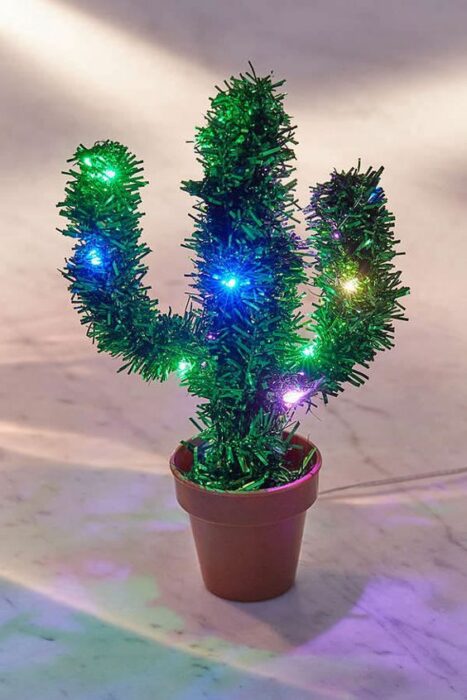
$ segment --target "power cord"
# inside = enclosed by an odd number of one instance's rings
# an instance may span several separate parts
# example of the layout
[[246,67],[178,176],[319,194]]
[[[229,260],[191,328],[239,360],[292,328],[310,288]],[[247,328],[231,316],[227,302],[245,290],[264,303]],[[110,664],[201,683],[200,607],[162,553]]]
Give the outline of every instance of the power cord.
[[467,473],[467,467],[438,472],[432,472],[418,475],[403,477],[398,477],[364,482],[360,482],[324,490],[325,491],[320,491],[320,496],[357,488],[366,488],[411,482],[431,478],[442,478]]

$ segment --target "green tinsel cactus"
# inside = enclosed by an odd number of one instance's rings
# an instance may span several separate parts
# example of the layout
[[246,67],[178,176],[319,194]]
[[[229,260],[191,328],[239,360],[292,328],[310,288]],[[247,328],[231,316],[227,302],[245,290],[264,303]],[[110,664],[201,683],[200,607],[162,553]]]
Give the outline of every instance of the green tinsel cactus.
[[[297,477],[285,470],[284,457],[291,441],[282,432],[296,430],[293,414],[299,404],[311,408],[313,397],[336,395],[347,381],[359,386],[367,376],[362,371],[378,351],[392,346],[393,319],[404,319],[400,298],[408,292],[393,265],[394,250],[393,217],[386,208],[385,194],[379,184],[381,170],[334,172],[328,182],[312,189],[310,205],[305,210],[310,236],[305,243],[293,232],[297,210],[293,162],[294,128],[283,106],[282,82],[274,82],[270,76],[259,78],[253,71],[227,82],[212,100],[205,125],[197,130],[195,149],[204,172],[203,180],[183,182],[183,189],[196,198],[193,235],[184,244],[195,254],[190,299],[184,315],[162,313],[144,285],[146,246],[140,242],[140,188],[145,185],[140,162],[123,145],[106,140],[88,148],[80,146],[74,154],[64,201],[58,206],[69,222],[63,233],[77,240],[64,271],[75,306],[98,348],[124,360],[121,369],[142,374],[143,378],[163,380],[175,370],[188,391],[201,399],[195,423],[200,438],[189,477],[210,489],[254,489],[277,485]],[[306,317],[301,310],[303,295],[298,286],[306,282],[313,260],[321,296],[312,314]]]

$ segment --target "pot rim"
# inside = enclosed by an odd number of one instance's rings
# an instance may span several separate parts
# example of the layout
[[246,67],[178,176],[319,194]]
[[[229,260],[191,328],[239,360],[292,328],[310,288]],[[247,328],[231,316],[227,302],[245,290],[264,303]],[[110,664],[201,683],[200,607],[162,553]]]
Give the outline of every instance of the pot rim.
[[309,444],[311,448],[315,450],[314,457],[314,462],[310,470],[299,478],[282,485],[248,491],[212,489],[196,483],[190,480],[175,464],[175,457],[179,449],[184,446],[181,442],[170,456],[170,466],[172,473],[176,479],[180,481],[187,487],[199,492],[214,494],[221,494],[225,497],[240,498],[258,498],[276,494],[300,488],[303,484],[317,475],[322,465],[322,457],[320,451],[314,443],[302,436],[295,435]]

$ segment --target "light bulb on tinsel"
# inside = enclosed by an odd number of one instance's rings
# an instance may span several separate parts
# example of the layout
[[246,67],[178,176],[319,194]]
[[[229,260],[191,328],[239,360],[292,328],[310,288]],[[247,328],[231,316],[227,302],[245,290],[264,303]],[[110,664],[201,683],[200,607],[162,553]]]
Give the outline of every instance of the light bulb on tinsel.
[[303,348],[302,353],[305,357],[310,357],[314,355],[316,349],[314,345],[314,343]]
[[383,198],[384,192],[382,187],[376,187],[370,195],[368,199],[368,203],[374,203]]
[[237,286],[238,282],[238,279],[234,276],[229,276],[221,280],[221,284],[229,289],[233,289]]
[[92,266],[98,266],[102,265],[102,259],[101,255],[97,249],[96,248],[92,248],[87,255],[88,260]]
[[290,407],[297,403],[307,395],[308,391],[297,388],[295,389],[289,389],[284,393],[282,398],[283,402],[286,406]]
[[349,294],[353,294],[358,291],[360,284],[358,278],[355,277],[351,278],[347,278],[341,282],[341,286],[345,293]]

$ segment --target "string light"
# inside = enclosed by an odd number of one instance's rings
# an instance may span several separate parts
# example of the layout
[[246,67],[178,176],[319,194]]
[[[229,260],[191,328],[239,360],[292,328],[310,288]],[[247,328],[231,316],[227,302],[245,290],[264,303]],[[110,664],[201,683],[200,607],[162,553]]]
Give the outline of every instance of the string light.
[[299,389],[290,389],[284,393],[282,398],[283,402],[286,406],[290,407],[299,402],[303,398],[307,395],[308,391]]
[[314,344],[304,347],[301,353],[306,357],[312,357],[314,354],[316,349],[314,345]]
[[221,280],[221,284],[229,289],[234,289],[238,284],[238,280],[235,276],[230,276]]
[[348,278],[342,281],[341,284],[342,289],[348,294],[353,294],[359,290],[360,283],[357,277],[351,277],[353,278]]
[[[75,153],[61,213],[69,219],[65,234],[74,238],[73,257],[64,271],[74,303],[98,348],[123,359],[123,369],[140,372],[144,379],[164,379],[174,369],[180,384],[199,397],[197,413],[205,450],[201,456],[195,454],[189,479],[207,489],[250,491],[284,484],[298,476],[285,468],[283,453],[288,446],[282,431],[300,405],[311,409],[318,391],[324,400],[339,393],[345,380],[359,386],[367,376],[362,371],[378,349],[392,346],[392,319],[405,318],[398,298],[409,290],[399,286],[399,272],[392,268],[393,218],[379,202],[386,202],[382,188],[377,187],[381,171],[333,171],[330,182],[313,189],[307,216],[312,236],[302,243],[293,233],[294,183],[285,184],[293,163],[294,128],[269,77],[258,79],[252,68],[248,75],[230,79],[212,102],[205,124],[196,131],[195,154],[204,171],[204,179],[183,181],[183,189],[196,198],[195,230],[186,244],[195,263],[189,301],[183,316],[161,313],[145,282],[147,246],[140,242],[140,189],[144,183],[139,162],[125,147],[112,141],[97,142],[90,150],[81,145]],[[310,317],[298,309],[303,295],[299,285],[307,282],[309,263],[306,250],[314,249],[316,284],[321,296]],[[206,349],[206,335],[214,328],[219,340]],[[249,144],[237,133],[256,136]],[[375,239],[370,250],[362,250],[369,238]],[[300,329],[308,328],[307,337],[301,337]]]
[[[91,177],[97,177],[103,181],[106,182],[115,178],[117,173],[113,168],[109,167],[100,172],[95,172],[91,173]],[[94,166],[93,159],[89,156],[85,156],[82,160],[83,164],[90,168]]]
[[102,265],[102,258],[99,252],[96,248],[92,248],[89,252],[87,256],[89,263],[94,266],[98,266]]
[[181,377],[183,377],[192,367],[192,363],[186,360],[181,360],[178,364],[178,372]]
[[381,200],[384,194],[383,188],[378,186],[373,190],[368,199],[368,203],[373,203],[377,202]]
[[217,281],[221,287],[225,288],[226,291],[231,292],[237,292],[242,287],[247,286],[251,284],[250,280],[236,274],[237,273],[230,270],[220,274],[216,273],[212,275],[212,278]]

